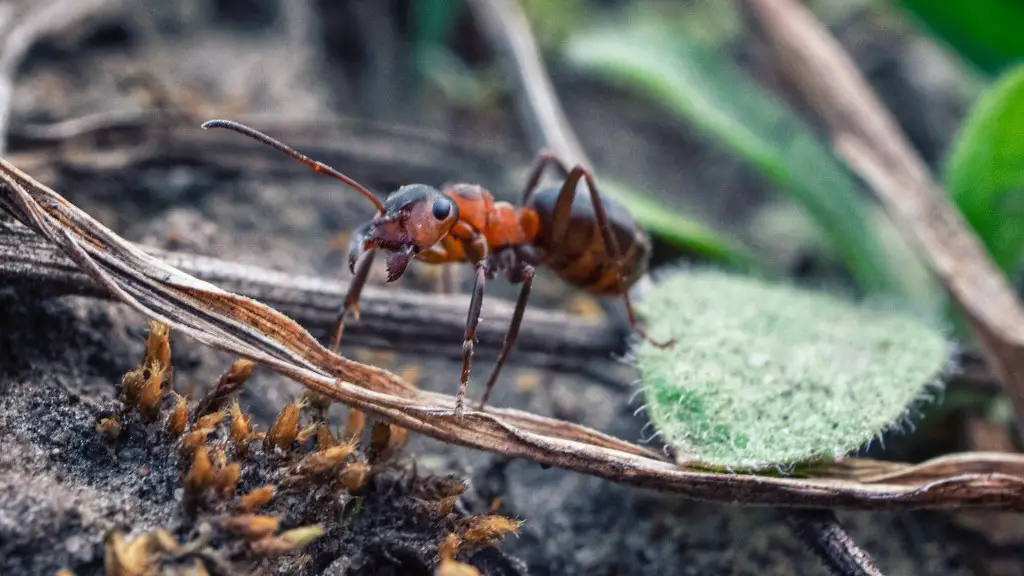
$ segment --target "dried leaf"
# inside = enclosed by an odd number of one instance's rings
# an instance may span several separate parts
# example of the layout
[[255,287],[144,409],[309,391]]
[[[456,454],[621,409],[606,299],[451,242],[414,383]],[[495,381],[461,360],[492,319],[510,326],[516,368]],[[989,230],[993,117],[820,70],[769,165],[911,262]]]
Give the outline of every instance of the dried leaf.
[[[914,465],[850,459],[837,466],[825,466],[803,477],[724,473],[676,466],[659,453],[576,424],[510,409],[488,408],[486,412],[469,411],[460,418],[454,414],[454,397],[416,389],[390,372],[332,354],[296,322],[261,303],[227,292],[179,271],[129,243],[54,192],[0,158],[0,206],[57,246],[100,286],[137,311],[207,345],[253,361],[297,381],[308,388],[373,417],[441,441],[528,460],[646,488],[671,491],[691,498],[748,505],[827,507],[845,509],[895,509],[973,507],[1024,509],[1024,455],[1014,454],[963,453]],[[851,475],[851,467],[886,469],[883,476]]]

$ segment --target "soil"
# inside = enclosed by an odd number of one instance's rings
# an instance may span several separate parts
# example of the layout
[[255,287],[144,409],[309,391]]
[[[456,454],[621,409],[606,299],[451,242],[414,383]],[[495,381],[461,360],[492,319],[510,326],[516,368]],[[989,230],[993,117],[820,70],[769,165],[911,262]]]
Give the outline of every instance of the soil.
[[[378,13],[319,2],[230,1],[165,3],[144,1],[72,37],[38,43],[22,67],[16,83],[12,127],[96,112],[148,106],[147,98],[124,86],[123,76],[141,70],[180,93],[193,90],[199,103],[223,117],[240,112],[263,112],[326,118],[337,115],[382,118],[438,129],[459,140],[510,150],[509,160],[523,163],[528,154],[508,101],[479,111],[451,106],[429,91],[409,108],[387,82],[405,76],[405,65],[382,71],[367,47],[405,57],[402,2]],[[104,441],[94,426],[111,405],[121,378],[141,357],[147,321],[123,306],[77,297],[51,298],[22,289],[2,288],[0,292],[0,559],[0,574],[52,575],[64,567],[81,576],[103,573],[103,537],[111,529],[135,535],[160,527],[178,526],[182,514],[181,461],[155,427],[129,421],[117,442]],[[485,574],[827,574],[819,560],[800,543],[774,511],[698,503],[536,465],[455,448],[414,436],[405,451],[423,478],[453,474],[470,486],[455,509],[456,517],[482,513],[499,497],[502,514],[526,521],[519,534],[468,559]],[[45,182],[129,240],[161,246],[180,233],[189,250],[288,271],[350,277],[329,239],[368,218],[371,209],[327,180],[273,181],[208,173],[188,166],[130,167],[114,181],[61,171]],[[664,194],[666,201],[742,238],[749,222],[772,194],[755,174],[649,106],[553,67],[556,86],[566,100],[570,119],[602,171]],[[409,482],[383,479],[368,488],[358,522],[331,518],[333,531],[298,572],[313,574],[430,574],[445,527],[417,509]],[[495,403],[578,421],[630,440],[642,439],[645,422],[629,386],[611,387],[574,374],[548,374],[513,362],[493,397]],[[971,574],[967,549],[944,514],[848,513],[839,518],[886,574]],[[964,107],[948,94],[926,89],[912,75],[914,49],[900,38],[886,36],[855,55],[875,62],[871,75],[886,101],[917,103],[894,107],[928,160],[939,158]],[[174,334],[172,344],[175,389],[201,395],[234,359]],[[259,369],[241,393],[241,402],[264,431],[282,408],[303,392],[298,385]],[[424,356],[399,358],[385,350],[342,350],[392,370],[417,370],[420,387],[451,392],[460,368],[455,363]],[[546,274],[538,282],[539,305],[567,306],[576,296]],[[430,272],[417,267],[404,286],[431,287]],[[294,524],[309,516],[308,502],[280,511]],[[844,22],[841,37],[857,37],[870,22]],[[241,483],[252,488],[269,472],[252,469]],[[328,412],[332,424],[344,424],[345,408],[336,405]],[[489,295],[510,297],[515,290],[495,281]],[[629,368],[610,361],[626,384],[633,378]],[[368,185],[391,186],[388,174],[376,174]]]

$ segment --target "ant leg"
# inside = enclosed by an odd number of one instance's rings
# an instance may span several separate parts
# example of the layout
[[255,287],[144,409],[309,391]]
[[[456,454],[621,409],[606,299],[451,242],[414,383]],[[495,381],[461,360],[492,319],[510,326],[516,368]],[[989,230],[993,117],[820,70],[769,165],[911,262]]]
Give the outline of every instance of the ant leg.
[[464,411],[464,400],[469,381],[472,359],[474,353],[476,338],[476,332],[480,317],[485,283],[490,272],[491,264],[487,258],[476,263],[475,269],[476,277],[467,318],[463,346],[463,361],[460,385],[456,395],[456,405],[455,410],[457,415],[462,415]]
[[[570,172],[564,183],[557,200],[552,222],[552,238],[556,239],[563,238],[567,234],[572,204],[581,179],[585,180],[604,243],[617,267],[616,281],[621,288],[622,278],[621,268],[622,255],[608,219],[598,188],[591,172],[578,164]],[[636,318],[628,291],[622,289],[622,295],[628,314],[630,325],[647,341],[660,348],[671,347],[676,341],[660,342],[652,339]]]
[[559,171],[561,178],[566,178],[570,172],[563,161],[558,158],[554,151],[546,149],[540,152],[536,158],[532,167],[526,184],[521,195],[520,207],[526,205],[528,201],[537,188],[544,170],[550,165],[555,167]]
[[506,334],[501,352],[488,380],[478,409],[483,410],[487,403],[491,392],[498,378],[500,372],[507,357],[515,343],[527,304],[535,274],[534,268],[527,264],[521,264],[510,276],[510,281],[522,283],[520,292],[509,329]]
[[338,355],[344,326],[344,322],[350,311],[357,321],[359,317],[358,302],[363,288],[368,278],[377,250],[372,248],[362,253],[355,265],[353,277],[351,281],[342,307],[337,318],[329,350]]

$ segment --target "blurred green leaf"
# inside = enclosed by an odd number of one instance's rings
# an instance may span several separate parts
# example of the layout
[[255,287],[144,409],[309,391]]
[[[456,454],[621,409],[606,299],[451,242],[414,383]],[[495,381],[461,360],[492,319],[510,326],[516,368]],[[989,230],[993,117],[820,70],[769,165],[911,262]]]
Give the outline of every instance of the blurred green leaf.
[[924,26],[980,69],[989,73],[998,73],[1007,67],[1024,60],[1024,3],[1017,0],[901,0],[900,4],[922,22]]
[[421,70],[433,63],[432,59],[436,50],[444,47],[449,33],[456,23],[465,7],[465,0],[418,0],[411,3],[410,22],[414,57],[418,66]]
[[1009,276],[1014,273],[1024,254],[1024,64],[1008,72],[983,95],[977,101],[965,121],[947,161],[946,172],[947,188],[956,204],[985,244],[997,265]]
[[689,45],[662,27],[633,26],[624,31],[621,26],[584,32],[571,39],[565,47],[565,56],[572,65],[656,100],[667,109],[756,167],[811,216],[863,289],[869,293],[891,295],[919,306],[923,312],[934,313],[937,307],[935,288],[930,278],[922,283],[919,275],[901,273],[909,248],[900,242],[881,244],[879,226],[885,223],[875,217],[873,207],[861,196],[856,182],[802,120],[742,74],[728,61]]
[[760,266],[756,257],[744,247],[702,224],[666,208],[664,203],[655,198],[617,182],[602,177],[600,185],[602,193],[615,199],[626,207],[641,227],[679,249],[712,261],[727,263],[740,270],[753,272],[759,270]]

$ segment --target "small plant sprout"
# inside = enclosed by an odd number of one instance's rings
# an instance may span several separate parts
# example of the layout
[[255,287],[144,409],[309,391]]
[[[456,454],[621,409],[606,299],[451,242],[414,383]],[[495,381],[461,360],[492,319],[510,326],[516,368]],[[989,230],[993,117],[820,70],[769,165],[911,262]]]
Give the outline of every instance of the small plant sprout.
[[649,295],[642,308],[653,329],[677,339],[681,345],[669,351],[641,343],[634,352],[641,373],[646,411],[659,433],[681,463],[737,470],[780,468],[806,461],[845,455],[904,419],[909,408],[942,373],[951,349],[941,332],[895,310],[853,304],[836,297],[714,271],[686,270],[666,278]]

